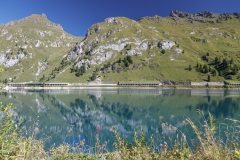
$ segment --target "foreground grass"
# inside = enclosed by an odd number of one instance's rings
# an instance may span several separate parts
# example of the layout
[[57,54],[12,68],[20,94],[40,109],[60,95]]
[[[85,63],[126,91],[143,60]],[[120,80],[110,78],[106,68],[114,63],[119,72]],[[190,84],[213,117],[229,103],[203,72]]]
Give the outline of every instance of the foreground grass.
[[[34,134],[27,138],[22,136],[21,131],[19,131],[19,124],[14,122],[12,118],[12,110],[15,107],[10,104],[5,107],[1,105],[0,110],[0,117],[2,117],[0,121],[0,159],[118,159],[116,160],[125,159],[217,159],[215,160],[222,159],[226,160],[229,159],[240,159],[240,151],[239,149],[240,145],[239,141],[240,127],[240,121],[232,119],[228,119],[232,122],[232,126],[227,126],[230,131],[226,132],[226,140],[221,139],[214,134],[216,133],[215,121],[210,113],[208,120],[204,117],[203,112],[199,111],[199,114],[202,115],[203,122],[198,127],[188,118],[184,121],[184,125],[190,125],[194,132],[196,138],[192,140],[191,144],[187,141],[188,137],[180,131],[174,139],[168,134],[161,133],[161,141],[156,142],[152,136],[147,140],[145,134],[141,128],[139,133],[135,130],[133,134],[134,142],[130,143],[118,135],[117,131],[113,127],[113,132],[117,141],[114,142],[115,151],[108,151],[105,144],[101,144],[97,135],[96,138],[96,144],[92,147],[92,151],[87,153],[84,149],[84,140],[80,142],[78,146],[72,147],[68,145],[61,145],[57,147],[53,147],[48,151],[44,150],[44,142],[34,139]],[[162,128],[166,127],[175,131],[178,129],[162,122]]]

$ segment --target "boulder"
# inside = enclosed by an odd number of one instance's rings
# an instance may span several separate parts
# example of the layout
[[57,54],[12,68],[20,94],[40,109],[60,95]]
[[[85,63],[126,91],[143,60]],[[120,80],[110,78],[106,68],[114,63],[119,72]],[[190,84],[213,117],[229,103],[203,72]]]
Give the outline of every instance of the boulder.
[[170,50],[175,44],[176,43],[171,41],[166,40],[158,42],[158,47],[164,50]]
[[202,11],[204,12],[200,12],[193,15],[196,16],[198,16],[206,18],[215,18],[216,16],[217,15],[212,12],[206,11]]
[[149,43],[145,42],[141,44],[140,43],[139,48],[141,50],[147,50],[148,46],[148,44]]
[[16,23],[14,21],[11,21],[7,23],[3,26],[6,27],[12,26]]
[[179,54],[184,52],[183,51],[183,50],[179,48],[174,48],[176,49],[172,49],[177,53]]
[[106,52],[104,56],[105,58],[105,60],[107,60],[111,58],[114,58],[115,56],[115,54],[111,51],[107,52]]
[[129,50],[125,53],[130,56],[137,55],[142,55],[142,53],[140,52],[135,51],[137,50]]
[[4,67],[8,68],[9,67],[14,66],[14,63],[15,65],[18,61],[18,60],[16,57],[15,59],[12,58],[8,59],[7,60],[5,59],[4,63]]
[[43,13],[39,16],[46,19],[47,19],[47,17],[45,13]]

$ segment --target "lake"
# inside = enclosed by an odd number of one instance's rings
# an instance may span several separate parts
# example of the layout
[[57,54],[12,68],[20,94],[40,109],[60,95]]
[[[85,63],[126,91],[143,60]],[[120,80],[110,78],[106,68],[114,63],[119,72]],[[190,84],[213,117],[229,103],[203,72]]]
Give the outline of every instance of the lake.
[[139,130],[141,127],[148,137],[152,134],[157,138],[157,134],[161,134],[174,135],[177,130],[188,133],[190,137],[194,137],[194,133],[189,133],[182,122],[188,117],[193,121],[198,123],[202,121],[201,115],[196,110],[202,110],[207,118],[209,111],[217,121],[217,125],[224,123],[228,124],[232,123],[226,118],[240,119],[240,90],[206,89],[172,89],[146,88],[142,89],[138,88],[133,89],[127,88],[103,88],[101,89],[62,90],[28,91],[13,91],[6,93],[1,93],[0,100],[3,104],[12,103],[18,108],[14,112],[14,116],[16,120],[23,120],[21,127],[24,135],[31,136],[43,140],[48,148],[53,145],[57,146],[64,143],[74,144],[84,139],[86,148],[94,147],[96,134],[99,138],[101,143],[107,143],[108,148],[112,149],[112,143],[115,139],[112,130],[114,126],[120,135],[131,141],[134,129]]

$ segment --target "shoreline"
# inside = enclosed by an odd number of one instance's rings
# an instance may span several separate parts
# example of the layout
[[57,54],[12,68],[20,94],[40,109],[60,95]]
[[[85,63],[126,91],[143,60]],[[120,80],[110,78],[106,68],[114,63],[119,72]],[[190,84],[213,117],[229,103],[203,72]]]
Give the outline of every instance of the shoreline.
[[55,90],[71,90],[92,89],[116,89],[120,88],[139,89],[223,89],[240,90],[240,83],[230,84],[231,83],[217,82],[201,82],[179,83],[172,83],[166,81],[166,84],[161,82],[129,82],[107,83],[96,82],[84,83],[60,83],[62,82],[56,83],[40,83],[26,82],[10,83],[6,85],[8,86],[2,86],[1,91],[3,92],[7,92],[13,90],[34,91]]
[[38,91],[43,90],[72,90],[91,89],[104,89],[102,88],[111,89],[125,88],[134,89],[223,89],[240,90],[240,86],[195,86],[191,85],[187,86],[181,85],[168,85],[150,86],[120,86],[115,84],[109,85],[98,85],[100,84],[96,85],[96,84],[94,85],[90,85],[72,86],[58,86],[32,87],[11,87],[7,86],[3,88],[2,87],[2,92],[7,92],[13,90],[34,90]]

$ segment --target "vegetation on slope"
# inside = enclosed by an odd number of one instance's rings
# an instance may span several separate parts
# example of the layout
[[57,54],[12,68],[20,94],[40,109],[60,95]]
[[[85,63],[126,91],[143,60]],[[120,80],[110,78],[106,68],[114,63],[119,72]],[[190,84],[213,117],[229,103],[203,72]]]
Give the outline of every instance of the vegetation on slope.
[[[62,31],[61,29],[43,25],[49,21],[44,16],[34,15],[29,17],[23,22],[19,22],[14,25],[6,27],[0,27],[3,35],[2,42],[3,52],[12,49],[5,55],[10,59],[19,55],[26,55],[27,58],[19,59],[18,63],[14,66],[5,68],[7,72],[4,73],[2,81],[11,80],[18,82],[28,81],[45,82],[85,82],[97,80],[107,82],[130,81],[156,81],[161,80],[184,81],[223,81],[226,79],[232,79],[236,81],[240,80],[239,41],[240,43],[239,26],[240,21],[238,13],[230,14],[214,14],[210,12],[202,12],[193,15],[189,13],[181,12],[172,12],[169,17],[163,18],[159,16],[147,17],[141,18],[137,21],[132,20],[125,17],[114,17],[108,18],[103,22],[92,25],[88,30],[86,35],[82,41]],[[36,44],[38,39],[45,44],[49,41],[54,42],[61,41],[61,36],[63,41],[59,47],[50,47],[42,44],[36,48],[26,48],[22,47],[29,44]],[[15,42],[19,36],[28,36],[28,41],[23,41]],[[10,38],[9,32],[13,35],[17,31],[17,36],[12,37],[15,41],[5,40]],[[62,46],[70,41],[72,45],[66,47]],[[126,60],[127,56],[131,56],[131,63]],[[48,32],[54,33],[47,37]],[[29,58],[32,53],[35,58]],[[34,18],[39,21],[33,23]],[[24,32],[24,30],[30,30],[30,32]],[[33,26],[38,30],[34,31]]]
[[[138,22],[122,17],[110,18],[101,23],[97,23],[90,27],[84,40],[82,41],[83,45],[79,45],[83,50],[76,60],[74,59],[73,67],[80,62],[87,69],[85,74],[73,80],[79,82],[89,80],[96,68],[101,71],[96,74],[99,79],[109,82],[126,81],[151,81],[155,80],[192,81],[207,81],[209,76],[211,81],[222,81],[229,78],[237,80],[240,78],[239,69],[239,31],[238,33],[239,18],[234,14],[229,16],[230,18],[221,20],[221,24],[218,20],[221,15],[217,15],[213,18],[208,18],[203,22],[190,22],[185,18],[178,18],[177,20],[173,17],[169,17],[163,18],[158,16],[141,18]],[[112,56],[113,58],[102,60],[100,64],[91,65],[91,60],[94,60],[98,54],[104,58],[109,51],[113,52]],[[158,43],[165,40],[176,43],[172,48],[164,50]],[[132,58],[132,64],[125,65],[124,58],[130,54]],[[108,46],[126,44],[122,50],[117,50]],[[145,49],[141,49],[141,45],[145,43],[148,45]],[[61,75],[61,79],[70,74],[66,73]],[[105,47],[109,48],[102,52],[100,48]],[[198,68],[200,65],[209,68],[207,69]],[[134,51],[139,53],[131,54],[127,51]],[[227,67],[224,63],[227,62]],[[108,22],[112,20],[113,22]],[[216,58],[218,62],[216,63]]]
[[0,26],[0,41],[1,45],[0,54],[1,59],[0,61],[4,66],[6,72],[2,73],[1,81],[5,83],[13,81],[17,82],[32,81],[39,81],[45,71],[45,74],[51,72],[58,64],[62,60],[64,56],[81,38],[75,37],[67,33],[62,29],[61,25],[50,22],[44,14],[42,15],[32,15],[17,21],[9,22],[4,26]]

